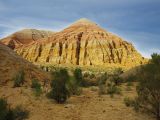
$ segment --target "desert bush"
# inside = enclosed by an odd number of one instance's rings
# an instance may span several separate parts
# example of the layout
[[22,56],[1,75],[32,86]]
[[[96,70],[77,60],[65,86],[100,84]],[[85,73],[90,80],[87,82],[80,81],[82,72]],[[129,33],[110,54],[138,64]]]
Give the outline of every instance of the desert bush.
[[80,95],[82,91],[82,89],[81,89],[79,80],[77,81],[78,80],[73,77],[70,77],[69,81],[67,85],[67,87],[71,95]]
[[134,99],[128,98],[130,97],[125,97],[124,100],[124,104],[128,107],[133,107],[135,111],[139,111],[139,107],[140,107],[138,102],[138,98],[137,97]]
[[98,91],[98,87],[94,86],[93,86],[89,89],[92,91]]
[[99,89],[99,93],[100,95],[107,94],[106,86],[106,82],[108,78],[108,77],[107,73],[105,73],[102,75],[101,76],[99,79],[99,84],[98,85]]
[[127,84],[125,85],[129,86],[133,86],[133,82],[127,82]]
[[129,75],[125,80],[125,82],[136,82],[137,78],[136,79],[136,75]]
[[12,110],[13,112],[13,113],[15,120],[23,120],[27,118],[28,118],[29,114],[29,111],[25,109],[21,106],[18,106]]
[[138,79],[139,83],[137,87],[137,92],[138,96],[136,100],[137,108],[141,109],[143,111],[151,113],[156,116],[157,120],[160,120],[160,55],[158,54],[154,54],[153,53],[152,58],[149,63],[141,67],[141,68],[138,73]]
[[52,98],[56,100],[58,104],[59,103],[64,103],[70,95],[70,93],[67,87],[67,84],[69,80],[69,75],[67,70],[65,69],[61,69],[57,71],[55,71],[55,73],[53,75],[53,79],[51,83],[51,90],[49,94],[48,95],[49,98]]
[[14,87],[19,87],[24,84],[25,76],[25,74],[23,70],[20,70],[13,79],[14,81]]
[[86,71],[83,75],[84,78],[85,76],[85,78],[90,76],[91,75],[87,72]]
[[122,68],[116,68],[113,73],[115,73],[113,74],[118,76],[122,74],[123,72]]
[[80,86],[82,83],[83,75],[82,74],[82,70],[80,68],[76,68],[74,71],[74,76],[76,84]]
[[123,79],[119,77],[119,76],[115,74],[115,76],[114,74],[111,78],[111,81],[114,82],[115,85],[121,85],[119,84],[123,83]]
[[112,97],[114,97],[114,94],[119,94],[120,96],[121,92],[121,89],[115,85],[115,84],[111,82],[112,83],[108,83],[107,86],[107,94],[108,94]]
[[124,100],[125,105],[128,107],[129,107],[133,106],[134,102],[134,100],[128,97],[125,97]]
[[38,81],[37,79],[33,79],[32,81],[32,85],[31,86],[33,89],[34,93],[36,97],[40,96],[42,93],[42,89],[41,85]]
[[12,109],[11,109],[7,103],[7,101],[6,100],[1,98],[0,101],[0,120],[23,120],[27,118],[29,114],[29,111],[28,111],[23,108],[21,107],[23,106],[17,106],[16,108]]
[[[8,105],[6,100],[1,98],[0,101],[0,120],[7,120],[8,114],[9,114],[9,110]],[[12,115],[12,117],[13,117],[13,116]]]
[[123,80],[120,76],[123,72],[122,68],[118,68],[116,69],[115,69],[112,76],[111,77],[111,81],[114,82],[115,85],[120,85],[123,81]]
[[40,87],[41,85],[38,81],[37,79],[32,79],[31,89],[32,88]]
[[131,91],[131,89],[132,91],[131,86],[126,86],[126,91]]

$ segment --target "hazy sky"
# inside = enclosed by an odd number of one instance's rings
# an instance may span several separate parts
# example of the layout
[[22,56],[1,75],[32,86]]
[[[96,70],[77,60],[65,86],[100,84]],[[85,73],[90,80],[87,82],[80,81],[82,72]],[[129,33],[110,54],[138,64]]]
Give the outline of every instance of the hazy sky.
[[160,52],[160,0],[0,0],[0,38],[1,38],[14,32],[21,29],[26,28],[48,29],[50,30],[57,31],[61,30],[70,24],[77,20],[81,18],[87,18],[95,22],[108,31],[112,32],[118,35],[128,41],[132,42],[134,45],[140,52],[144,57],[149,57],[151,53],[156,52]]

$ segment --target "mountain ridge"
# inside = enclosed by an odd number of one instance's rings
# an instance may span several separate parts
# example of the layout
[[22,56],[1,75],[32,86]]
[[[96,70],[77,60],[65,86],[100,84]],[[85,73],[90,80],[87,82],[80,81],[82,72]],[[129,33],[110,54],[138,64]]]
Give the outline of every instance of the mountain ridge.
[[21,46],[21,47],[14,49],[18,54],[22,56],[26,59],[34,63],[44,64],[48,63],[53,64],[68,64],[86,66],[90,66],[101,65],[101,66],[109,64],[115,64],[124,66],[129,67],[131,67],[143,64],[147,61],[141,56],[140,52],[139,54],[136,50],[132,44],[113,34],[108,32],[99,26],[95,23],[87,19],[83,18],[75,22],[68,27],[63,30],[59,32],[57,32],[48,37],[44,38],[40,38],[40,39],[29,44]]

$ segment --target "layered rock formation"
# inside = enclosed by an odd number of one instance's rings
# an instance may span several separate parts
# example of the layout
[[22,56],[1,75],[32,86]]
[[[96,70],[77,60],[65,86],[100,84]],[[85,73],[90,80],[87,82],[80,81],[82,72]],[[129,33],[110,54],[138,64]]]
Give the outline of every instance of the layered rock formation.
[[31,81],[34,77],[35,78],[41,81],[41,82],[45,81],[49,79],[49,75],[43,71],[38,68],[37,67],[26,60],[19,56],[12,50],[6,46],[1,44],[0,42],[0,85],[5,84],[10,81],[12,81],[15,76],[20,70],[24,70],[25,74],[25,82],[27,83],[31,83]]
[[52,35],[53,33],[54,35],[54,32],[42,30],[30,29],[24,29],[22,30],[17,32],[12,34],[12,35],[9,36],[1,40],[2,42],[3,43],[13,49],[15,49],[19,47],[33,42],[38,40],[42,38],[46,38]]
[[36,41],[28,45],[25,45],[21,47],[16,48],[15,51],[20,55],[32,62],[40,64],[65,64],[69,65],[69,64],[85,66],[108,65],[114,64],[124,66],[134,66],[139,65],[144,63],[144,59],[135,49],[132,44],[126,41],[125,41],[119,37],[108,32],[101,28],[96,24],[86,19],[80,19],[80,20],[76,22],[67,28],[59,32],[58,32],[47,38]]

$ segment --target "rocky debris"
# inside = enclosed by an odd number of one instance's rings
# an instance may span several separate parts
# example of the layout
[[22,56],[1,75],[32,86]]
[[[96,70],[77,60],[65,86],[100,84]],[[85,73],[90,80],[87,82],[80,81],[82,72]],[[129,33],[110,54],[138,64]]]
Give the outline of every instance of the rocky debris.
[[14,76],[21,70],[23,69],[25,73],[25,82],[27,83],[31,83],[31,81],[34,77],[35,78],[44,83],[44,81],[49,80],[49,75],[43,71],[39,69],[34,65],[29,62],[21,57],[22,56],[19,56],[12,50],[6,46],[1,44],[0,45],[0,85],[6,84],[8,81],[12,81]]
[[87,66],[97,66],[112,65],[116,65],[128,67],[133,67],[144,63],[147,61],[140,55],[142,54],[138,53],[131,43],[125,41],[121,38],[108,32],[100,27],[96,24],[86,19],[80,19],[67,28],[61,31],[56,33],[49,37],[42,40],[38,40],[33,42],[33,43],[28,45],[24,45],[15,49],[15,51],[26,59],[34,63],[43,64],[61,64]]
[[72,109],[76,106],[72,104],[67,104],[63,107],[66,108],[72,108]]

